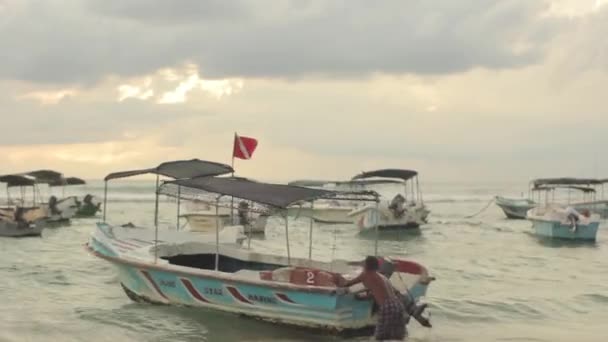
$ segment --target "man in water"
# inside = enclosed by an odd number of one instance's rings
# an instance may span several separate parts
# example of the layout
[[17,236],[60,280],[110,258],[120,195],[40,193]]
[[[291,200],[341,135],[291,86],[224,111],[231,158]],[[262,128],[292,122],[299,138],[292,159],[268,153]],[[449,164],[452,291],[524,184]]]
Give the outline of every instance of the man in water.
[[378,313],[378,320],[375,332],[375,339],[379,341],[388,340],[401,340],[406,336],[405,323],[405,311],[401,301],[394,292],[393,288],[388,279],[378,272],[379,264],[377,257],[369,256],[365,259],[365,263],[363,272],[355,278],[345,283],[345,287],[349,287],[355,284],[363,282],[363,284],[371,294],[379,308]]

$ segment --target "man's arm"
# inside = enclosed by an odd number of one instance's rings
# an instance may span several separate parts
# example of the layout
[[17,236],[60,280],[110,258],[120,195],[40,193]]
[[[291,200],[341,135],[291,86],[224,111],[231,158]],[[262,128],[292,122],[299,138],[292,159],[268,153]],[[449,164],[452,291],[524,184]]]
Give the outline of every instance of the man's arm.
[[356,277],[344,283],[344,287],[349,287],[351,286],[359,283],[362,282],[363,274],[363,272]]

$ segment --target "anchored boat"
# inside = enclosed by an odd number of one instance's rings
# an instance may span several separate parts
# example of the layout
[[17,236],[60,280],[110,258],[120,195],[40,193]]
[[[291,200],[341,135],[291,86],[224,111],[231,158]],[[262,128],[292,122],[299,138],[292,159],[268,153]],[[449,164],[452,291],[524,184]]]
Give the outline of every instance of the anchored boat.
[[430,212],[424,203],[418,180],[418,172],[412,170],[390,169],[384,169],[375,171],[365,172],[354,177],[353,180],[358,180],[378,177],[383,178],[398,179],[403,186],[404,192],[398,194],[389,201],[384,201],[371,205],[367,205],[361,208],[352,211],[349,215],[353,221],[359,228],[361,232],[365,232],[375,229],[384,230],[405,229],[418,228],[427,222],[427,218]]
[[[362,267],[361,261],[334,260],[329,263],[312,259],[312,219],[309,231],[309,258],[293,258],[290,253],[289,226],[285,219],[286,256],[259,253],[250,249],[220,243],[220,230],[216,229],[216,243],[197,241],[167,241],[157,238],[153,244],[122,243],[102,225],[98,226],[87,247],[91,253],[117,266],[121,286],[132,300],[179,305],[184,305],[240,314],[260,319],[293,325],[336,332],[364,329],[374,325],[376,312],[372,300],[359,298],[356,294],[362,288],[360,284],[349,289],[338,287],[342,279],[353,278]],[[165,182],[158,189],[158,193],[186,200],[215,199],[218,206],[223,205],[221,198],[228,197],[252,203],[250,210],[286,210],[289,206],[299,202],[311,202],[317,199],[335,197],[339,194],[324,190],[254,182],[245,179],[214,177],[199,177]],[[425,267],[412,261],[383,258],[394,272],[388,272],[391,283],[413,302],[424,296],[432,279]]]
[[586,197],[595,195],[595,188],[576,185],[572,185],[552,184],[552,182],[542,181],[537,181],[535,191],[545,193],[545,199],[544,204],[531,209],[527,214],[527,219],[531,221],[536,235],[543,237],[576,240],[588,240],[595,241],[600,222],[600,215],[591,212],[590,209],[583,207],[577,207],[573,205],[562,205],[551,202],[549,198],[553,199],[557,190],[565,190],[569,192],[573,190],[580,192]]
[[[495,196],[495,202],[503,211],[508,219],[526,219],[526,215],[529,210],[538,206],[543,193],[547,190],[546,186],[557,186],[563,189],[569,186],[580,186],[592,188],[594,191],[583,192],[585,195],[582,200],[572,202],[570,205],[577,210],[590,210],[591,212],[599,214],[601,218],[608,218],[608,200],[604,200],[604,184],[608,183],[608,179],[570,178],[548,178],[544,179],[537,179],[530,182],[528,192],[528,198],[508,198],[500,196]],[[597,196],[598,190],[601,190],[601,196]],[[571,202],[570,198],[561,200]]]
[[[0,176],[0,183],[4,183],[7,188],[7,197],[8,205],[0,208],[0,236],[5,237],[15,237],[40,236],[45,227],[48,216],[46,208],[35,206],[35,179],[19,175],[7,175],[5,176]],[[17,200],[11,200],[10,188],[19,188],[21,191],[21,197]],[[32,188],[32,200],[33,204],[27,207],[25,195],[28,188]]]

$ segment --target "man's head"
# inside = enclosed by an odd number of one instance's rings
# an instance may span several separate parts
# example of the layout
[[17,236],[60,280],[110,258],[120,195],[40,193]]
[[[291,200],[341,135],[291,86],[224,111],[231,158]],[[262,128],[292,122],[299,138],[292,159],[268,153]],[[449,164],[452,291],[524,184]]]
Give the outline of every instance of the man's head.
[[370,272],[370,271],[374,272],[378,270],[379,268],[379,263],[377,258],[373,256],[369,256],[365,259],[364,270]]

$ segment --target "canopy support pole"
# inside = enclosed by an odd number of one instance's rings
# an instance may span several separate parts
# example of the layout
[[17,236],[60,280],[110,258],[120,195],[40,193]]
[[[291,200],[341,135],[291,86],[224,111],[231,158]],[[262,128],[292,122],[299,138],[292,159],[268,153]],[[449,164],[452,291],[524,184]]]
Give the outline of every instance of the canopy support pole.
[[219,228],[220,224],[219,211],[219,200],[221,196],[216,198],[216,216],[216,248],[215,267],[215,271],[218,271],[219,267]]
[[158,253],[158,247],[157,249],[158,241],[158,220],[159,198],[159,176],[157,173],[156,177],[155,196],[155,212],[154,219],[155,229],[154,250],[154,254],[155,258],[154,261],[155,265],[157,263]]
[[312,255],[312,247],[313,239],[312,234],[313,234],[314,214],[314,201],[311,201],[311,208],[310,206],[311,212],[310,217],[309,236],[309,254],[308,252],[309,261],[311,261]]
[[107,204],[107,196],[108,186],[108,182],[107,179],[104,183],[104,194],[103,213],[103,221],[105,224],[106,220]]
[[376,205],[374,215],[375,213],[375,237],[374,256],[377,257],[378,255],[378,249],[379,229],[379,204],[377,199],[376,201]]
[[176,224],[176,231],[179,231],[180,227],[180,217],[181,199],[181,187],[182,186],[178,185],[177,200],[177,205]]
[[249,222],[249,218],[251,214],[251,208],[253,208],[253,203],[251,200],[249,203],[249,207],[247,210],[247,215],[246,217],[247,219],[244,225],[243,224],[244,229],[247,229],[247,225],[249,227],[248,236],[248,249],[250,249],[252,234],[253,227],[251,223]]
[[291,265],[290,256],[290,251],[289,236],[288,221],[289,215],[288,217],[287,212],[285,212],[285,231],[286,241],[287,251],[288,265]]

